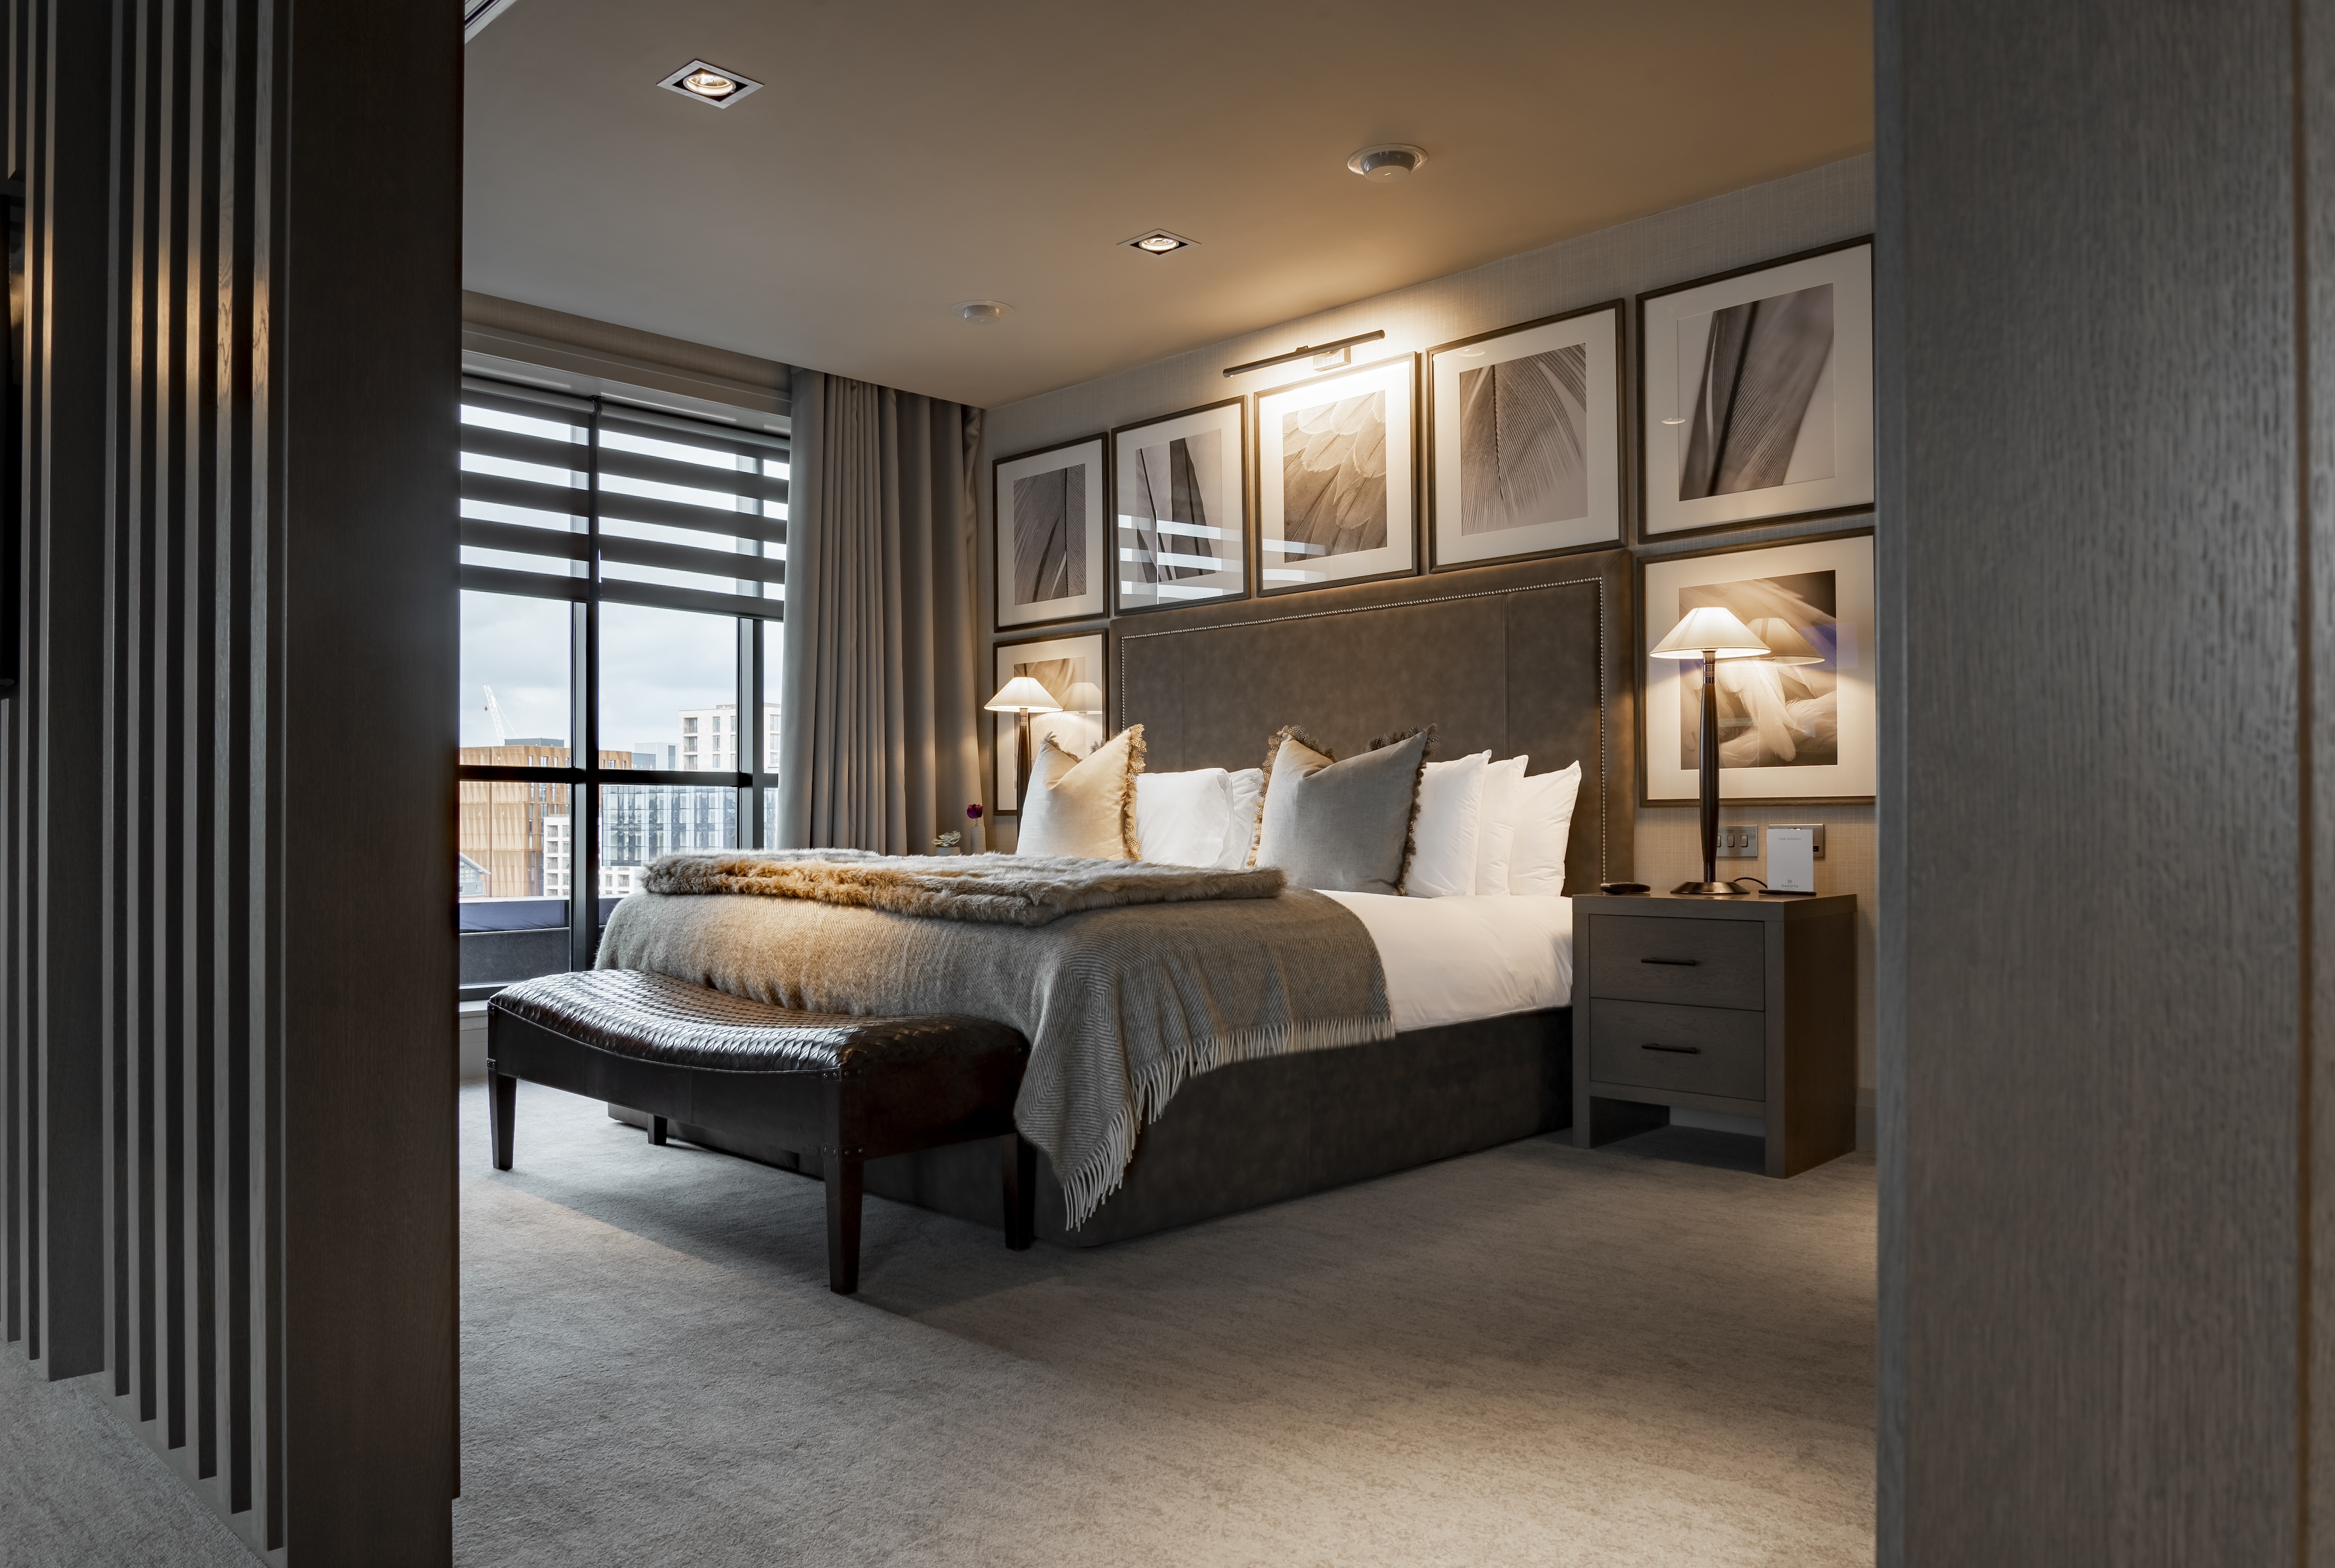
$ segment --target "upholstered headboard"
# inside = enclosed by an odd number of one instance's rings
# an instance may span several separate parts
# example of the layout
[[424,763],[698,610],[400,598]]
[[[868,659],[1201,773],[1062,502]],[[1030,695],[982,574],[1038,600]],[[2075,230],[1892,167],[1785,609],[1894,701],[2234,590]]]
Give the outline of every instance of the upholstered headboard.
[[1584,776],[1566,858],[1568,894],[1631,876],[1635,785],[1626,552],[1617,550],[1507,567],[1493,567],[1123,619],[1113,625],[1113,724],[1144,724],[1149,771],[1262,766],[1268,738],[1284,724],[1296,724],[1345,757],[1378,736],[1430,722],[1438,727],[1434,755],[1444,760],[1490,748],[1496,758],[1526,752],[1535,775],[1580,761]]

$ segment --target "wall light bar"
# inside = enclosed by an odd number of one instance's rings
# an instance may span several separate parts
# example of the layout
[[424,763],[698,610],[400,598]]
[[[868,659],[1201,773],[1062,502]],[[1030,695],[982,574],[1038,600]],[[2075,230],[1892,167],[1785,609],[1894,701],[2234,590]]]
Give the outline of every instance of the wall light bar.
[[1315,369],[1335,368],[1349,362],[1351,348],[1360,344],[1382,340],[1386,335],[1382,330],[1351,336],[1318,345],[1305,345],[1282,354],[1246,363],[1225,369],[1222,373],[1228,377],[1268,367],[1310,359]]

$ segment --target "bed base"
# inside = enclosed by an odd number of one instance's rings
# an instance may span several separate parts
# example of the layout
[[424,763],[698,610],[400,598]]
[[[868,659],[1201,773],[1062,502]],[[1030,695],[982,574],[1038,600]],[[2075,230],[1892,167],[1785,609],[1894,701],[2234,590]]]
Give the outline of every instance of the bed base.
[[[1190,1079],[1141,1137],[1123,1186],[1076,1232],[1066,1227],[1062,1190],[1042,1155],[1037,1170],[1036,1234],[1072,1247],[1105,1244],[1353,1183],[1569,1127],[1572,1118],[1571,1009],[1558,1008],[1403,1033],[1385,1041],[1237,1063]],[[1001,1229],[1006,1224],[993,1156],[984,1146],[959,1145],[867,1160],[863,1174],[865,1191]],[[824,1176],[818,1151],[788,1150],[770,1139],[682,1123],[672,1130],[691,1142],[813,1176]],[[611,1105],[611,1114],[643,1127],[649,1118]]]

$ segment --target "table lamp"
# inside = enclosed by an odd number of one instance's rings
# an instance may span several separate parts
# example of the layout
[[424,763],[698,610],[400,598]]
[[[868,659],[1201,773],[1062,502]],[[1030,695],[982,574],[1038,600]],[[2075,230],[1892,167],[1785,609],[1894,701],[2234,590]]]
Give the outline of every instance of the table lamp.
[[1015,808],[1018,811],[1025,794],[1031,763],[1030,744],[1030,717],[1032,713],[1061,711],[1062,706],[1035,678],[1024,675],[1012,678],[985,704],[986,711],[1014,713],[1017,718],[1017,760]]
[[1719,660],[1768,655],[1772,651],[1731,613],[1722,607],[1706,606],[1690,610],[1650,653],[1654,657],[1681,660],[1699,657],[1702,663],[1699,758],[1699,782],[1703,880],[1685,883],[1673,889],[1676,894],[1733,895],[1738,889],[1715,878],[1719,803],[1719,750],[1715,674]]

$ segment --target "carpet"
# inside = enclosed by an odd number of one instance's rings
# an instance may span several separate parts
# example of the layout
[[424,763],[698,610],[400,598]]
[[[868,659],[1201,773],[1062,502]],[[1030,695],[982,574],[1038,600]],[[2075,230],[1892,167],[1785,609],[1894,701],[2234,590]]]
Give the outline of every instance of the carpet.
[[[514,1172],[489,1170],[481,1088],[463,1090],[463,1487],[453,1515],[456,1563],[467,1565],[1000,1565],[1478,1568],[1485,1564],[1864,1564],[1872,1562],[1875,1169],[1856,1155],[1782,1183],[1758,1176],[1751,1140],[1672,1128],[1587,1153],[1544,1137],[1210,1224],[1090,1251],[1004,1252],[994,1232],[870,1197],[858,1297],[826,1291],[821,1188],[807,1179],[682,1145],[655,1148],[595,1103],[522,1085]],[[97,1378],[43,1385],[12,1355],[0,1373],[0,1563],[234,1567],[254,1559],[108,1409]]]
[[1544,1137],[1202,1225],[1091,1251],[1005,1252],[996,1232],[870,1197],[858,1296],[826,1291],[822,1193],[816,1182],[679,1144],[658,1149],[590,1101],[522,1085],[512,1173],[488,1168],[482,1089],[464,1089],[464,1497],[454,1505],[458,1563],[1166,1565],[1837,1564],[1872,1562],[1875,1169],[1856,1155],[1783,1183],[1753,1175],[1750,1140],[1672,1128],[1590,1153]]

